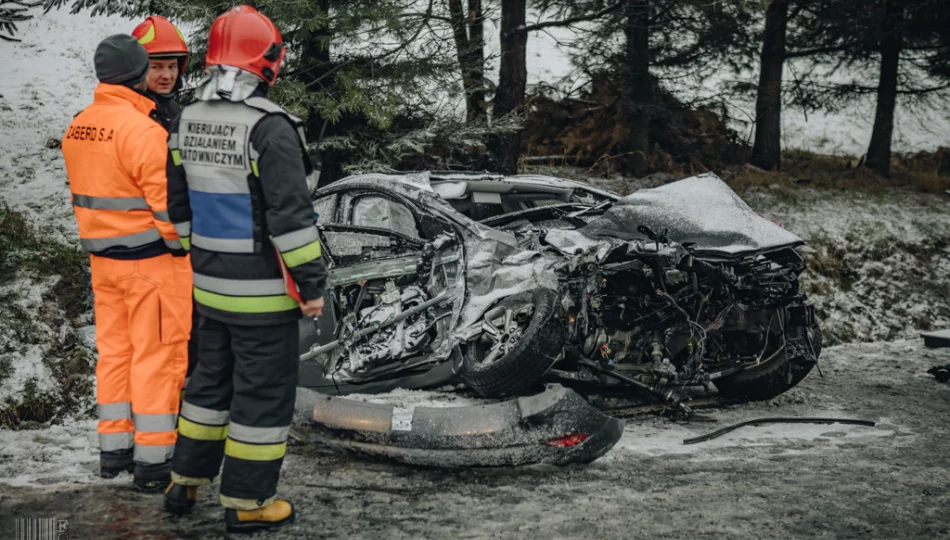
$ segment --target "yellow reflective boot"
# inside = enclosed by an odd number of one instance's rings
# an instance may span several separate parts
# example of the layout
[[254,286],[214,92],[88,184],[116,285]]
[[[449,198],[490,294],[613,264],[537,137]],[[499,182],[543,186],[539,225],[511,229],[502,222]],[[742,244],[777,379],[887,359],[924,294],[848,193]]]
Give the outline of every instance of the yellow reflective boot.
[[283,500],[277,500],[264,507],[252,510],[242,510],[226,509],[225,518],[228,531],[242,533],[276,528],[293,522],[295,517],[294,507],[290,502]]
[[198,486],[188,486],[177,484],[173,481],[168,486],[165,491],[164,504],[166,511],[178,515],[182,515],[192,510],[198,499]]

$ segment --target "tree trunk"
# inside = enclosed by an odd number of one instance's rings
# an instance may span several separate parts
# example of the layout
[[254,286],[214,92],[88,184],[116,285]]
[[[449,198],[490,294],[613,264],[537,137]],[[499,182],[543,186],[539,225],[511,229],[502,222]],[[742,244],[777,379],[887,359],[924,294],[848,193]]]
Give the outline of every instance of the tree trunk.
[[[499,119],[511,114],[521,113],[525,97],[527,75],[526,68],[526,54],[527,32],[523,31],[526,23],[526,0],[502,0],[500,37],[501,45],[501,54],[499,82],[493,102],[493,119]],[[495,134],[490,137],[488,146],[490,163],[495,172],[506,174],[517,174],[521,135],[520,130],[513,133]]]
[[[301,71],[299,78],[307,87],[309,92],[321,92],[323,88],[331,86],[332,82],[330,74],[333,66],[329,46],[332,34],[329,28],[324,26],[313,31],[302,30],[305,34],[301,49]],[[342,165],[339,159],[331,153],[321,153],[322,167],[319,185],[323,186],[343,177]],[[325,120],[314,108],[308,111],[308,119],[305,127],[309,144],[316,144],[324,133]],[[319,0],[319,7],[325,13],[329,13],[331,0]]]
[[460,70],[462,75],[466,106],[466,117],[468,122],[474,122],[484,120],[486,115],[485,107],[484,66],[484,25],[481,9],[481,0],[469,0],[467,13],[461,0],[448,0],[448,5],[451,17],[454,38]]
[[789,0],[772,0],[767,8],[765,28],[760,60],[760,73],[756,105],[756,125],[752,164],[766,170],[781,169],[781,134],[782,80],[785,58]]
[[474,121],[483,121],[487,119],[485,78],[484,73],[485,58],[484,49],[485,44],[484,35],[484,20],[482,4],[482,0],[469,0],[469,48],[471,55],[468,61],[469,69],[468,78],[472,83],[471,90],[468,94],[470,109],[473,113],[470,119]]
[[903,9],[902,0],[886,0],[886,16],[883,22],[880,46],[881,63],[876,114],[866,161],[866,166],[885,176],[889,176],[892,139],[898,87],[898,79],[900,56],[903,44],[902,28],[903,20]]
[[650,112],[652,105],[653,92],[649,69],[650,63],[649,38],[650,8],[650,0],[628,0],[625,27],[626,48],[628,67],[628,85],[630,89],[630,97],[628,103],[628,119],[630,131],[627,165],[629,172],[636,175],[644,175],[648,170]]

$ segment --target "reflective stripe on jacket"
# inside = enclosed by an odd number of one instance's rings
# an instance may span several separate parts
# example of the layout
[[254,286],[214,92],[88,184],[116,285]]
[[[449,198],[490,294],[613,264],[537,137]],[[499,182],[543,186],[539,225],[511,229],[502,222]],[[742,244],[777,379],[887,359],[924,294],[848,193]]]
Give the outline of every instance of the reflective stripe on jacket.
[[291,127],[299,127],[299,122],[276,105],[262,97],[253,97],[244,102],[200,101],[184,108],[178,122],[173,123],[169,138],[169,198],[172,221],[185,246],[191,250],[195,281],[195,300],[204,316],[236,324],[274,324],[300,318],[298,303],[286,293],[279,262],[283,262],[299,285],[302,296],[307,299],[321,297],[326,274],[322,261],[319,235],[312,219],[313,212],[306,180],[310,165],[301,133]]
[[165,159],[167,148],[164,129],[147,116],[155,105],[149,98],[123,86],[100,84],[95,90],[93,103],[74,118],[65,135],[62,145],[73,205],[78,224],[81,247],[92,254],[121,259],[140,259],[183,249],[167,212],[167,182],[165,172]]

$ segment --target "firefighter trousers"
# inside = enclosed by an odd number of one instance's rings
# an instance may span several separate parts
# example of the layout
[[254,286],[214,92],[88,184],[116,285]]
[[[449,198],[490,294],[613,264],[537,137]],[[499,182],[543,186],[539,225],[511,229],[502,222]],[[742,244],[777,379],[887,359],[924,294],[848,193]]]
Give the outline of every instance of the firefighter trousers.
[[175,431],[180,393],[187,367],[187,344],[191,323],[191,271],[184,259],[163,255],[139,260],[119,260],[96,256],[90,257],[97,345],[99,356],[96,369],[100,463],[103,468],[129,468],[134,463],[136,479],[149,481],[168,477],[176,435]]
[[189,338],[186,352],[187,356],[187,370],[183,385],[181,389],[180,400],[184,399],[185,390],[198,361],[198,338],[197,334],[199,329],[200,314],[192,298],[192,308],[191,331]]
[[220,499],[225,508],[245,510],[263,507],[274,500],[294,409],[299,357],[299,331],[297,322],[261,327],[228,324],[202,316],[198,334],[199,360],[187,386],[178,425],[179,433],[173,460],[172,480],[182,485],[206,485],[221,474]]

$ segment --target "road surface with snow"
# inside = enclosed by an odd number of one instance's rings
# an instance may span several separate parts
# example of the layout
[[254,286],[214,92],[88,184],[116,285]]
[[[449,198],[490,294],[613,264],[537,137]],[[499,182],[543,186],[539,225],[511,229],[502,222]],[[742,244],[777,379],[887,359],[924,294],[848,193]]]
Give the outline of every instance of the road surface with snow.
[[[429,470],[355,459],[307,445],[293,445],[284,467],[281,493],[295,502],[298,521],[271,538],[634,538],[918,538],[950,535],[947,513],[950,502],[950,429],[950,388],[925,373],[928,366],[950,362],[950,350],[925,350],[916,340],[829,347],[822,360],[823,378],[815,371],[797,388],[772,401],[726,408],[707,413],[715,421],[674,424],[654,416],[630,420],[619,444],[602,459],[589,466],[553,467],[549,466],[451,471]],[[195,514],[178,519],[163,514],[160,496],[134,493],[128,476],[106,481],[95,477],[97,459],[93,421],[38,431],[4,432],[0,446],[0,535],[10,539],[16,517],[68,519],[71,538],[226,538],[214,490],[205,488]],[[682,439],[740,421],[767,416],[828,416],[865,418],[878,422],[877,428],[837,425],[781,425],[745,428],[710,442],[684,447]],[[453,397],[419,393],[417,399],[452,406]],[[402,407],[412,406],[413,394],[402,392],[391,398]]]

